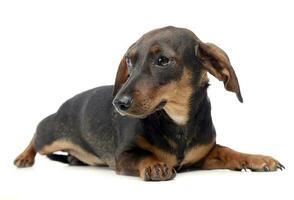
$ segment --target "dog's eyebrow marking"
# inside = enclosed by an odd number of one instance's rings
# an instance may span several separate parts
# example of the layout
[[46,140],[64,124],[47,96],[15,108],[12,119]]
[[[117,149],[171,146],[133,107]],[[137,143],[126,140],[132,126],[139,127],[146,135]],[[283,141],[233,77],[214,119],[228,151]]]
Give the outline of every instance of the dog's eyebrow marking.
[[133,66],[132,67],[132,62],[130,58],[129,57],[125,57],[127,58],[125,59],[128,67],[132,68]]
[[130,51],[125,54],[125,58],[127,58],[131,60],[131,61],[135,59],[136,59],[136,53],[134,49],[131,49]]
[[155,54],[161,52],[161,49],[159,45],[157,44],[153,46],[150,48],[150,53]]

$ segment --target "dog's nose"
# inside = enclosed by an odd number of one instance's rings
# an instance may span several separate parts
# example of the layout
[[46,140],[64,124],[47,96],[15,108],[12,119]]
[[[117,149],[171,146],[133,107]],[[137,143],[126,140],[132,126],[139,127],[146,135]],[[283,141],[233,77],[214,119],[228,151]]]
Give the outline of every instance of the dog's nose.
[[119,98],[114,100],[114,105],[120,110],[125,111],[129,109],[132,103],[132,98],[129,96],[125,95]]

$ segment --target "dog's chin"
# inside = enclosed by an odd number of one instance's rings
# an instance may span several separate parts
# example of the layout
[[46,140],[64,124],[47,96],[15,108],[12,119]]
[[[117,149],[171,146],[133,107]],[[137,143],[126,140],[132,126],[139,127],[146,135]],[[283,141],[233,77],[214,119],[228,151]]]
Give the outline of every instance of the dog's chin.
[[118,113],[123,116],[127,116],[131,118],[137,118],[141,119],[145,118],[149,115],[150,115],[155,112],[161,110],[165,105],[167,101],[165,100],[164,100],[160,102],[155,108],[150,111],[145,112],[141,113],[136,112],[132,112],[117,110]]
[[125,116],[133,118],[145,118],[145,117],[149,115],[145,113],[143,113],[141,115],[141,113],[129,111],[123,111],[116,108],[115,110],[122,116]]
[[[132,118],[142,119],[146,118],[149,114],[136,114],[128,113],[124,113],[123,116],[126,116]],[[122,115],[121,112],[120,114]]]

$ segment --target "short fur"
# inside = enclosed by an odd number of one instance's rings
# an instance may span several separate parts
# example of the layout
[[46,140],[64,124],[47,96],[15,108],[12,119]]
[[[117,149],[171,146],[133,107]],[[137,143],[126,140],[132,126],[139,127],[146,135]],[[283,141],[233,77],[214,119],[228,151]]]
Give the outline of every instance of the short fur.
[[[215,144],[216,133],[211,116],[211,107],[207,92],[208,84],[207,71],[223,82],[227,90],[235,93],[240,101],[243,102],[237,77],[225,52],[215,45],[201,42],[190,30],[173,27],[166,27],[148,32],[130,47],[121,61],[114,86],[104,86],[89,90],[75,96],[64,103],[57,112],[44,119],[38,126],[32,141],[24,152],[16,158],[15,165],[19,167],[27,167],[33,165],[36,151],[43,155],[48,155],[51,159],[72,164],[106,165],[115,170],[119,174],[136,175],[147,181],[169,180],[175,177],[175,172],[184,169],[196,168],[201,169],[226,169],[239,170],[247,168],[257,171],[273,171],[284,166],[271,157],[239,153],[228,148]],[[162,55],[169,59],[163,67],[158,63]],[[52,154],[58,151],[68,152],[70,158],[68,159],[63,155]]]

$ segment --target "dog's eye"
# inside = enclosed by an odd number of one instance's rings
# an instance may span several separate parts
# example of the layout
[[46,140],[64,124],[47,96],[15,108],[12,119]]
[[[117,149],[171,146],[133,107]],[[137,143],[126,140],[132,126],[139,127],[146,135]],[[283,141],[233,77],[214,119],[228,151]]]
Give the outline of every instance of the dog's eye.
[[126,63],[129,68],[132,68],[132,63],[130,58],[126,58]]
[[157,61],[157,65],[160,66],[164,66],[168,65],[170,61],[168,60],[170,59],[164,56],[160,56]]

